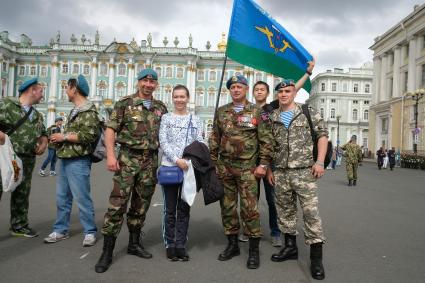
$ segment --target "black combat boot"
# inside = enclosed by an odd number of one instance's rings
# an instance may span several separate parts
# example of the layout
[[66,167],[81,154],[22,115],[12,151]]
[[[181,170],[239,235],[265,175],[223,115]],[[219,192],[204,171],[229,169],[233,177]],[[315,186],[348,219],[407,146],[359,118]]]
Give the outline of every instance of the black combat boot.
[[130,232],[129,237],[129,241],[128,248],[127,250],[128,254],[135,255],[142,258],[148,259],[152,258],[152,254],[148,252],[144,249],[143,244],[140,238],[140,231],[138,232]]
[[356,186],[356,180],[354,178],[353,182],[353,186]]
[[348,182],[348,186],[352,186],[352,180],[349,180]]
[[105,234],[104,238],[103,251],[100,258],[95,266],[95,271],[98,273],[102,273],[108,270],[108,269],[112,262],[113,252],[113,250],[115,246],[116,237],[112,236],[106,236]]
[[285,245],[281,250],[280,252],[272,255],[271,260],[275,262],[280,262],[288,260],[294,260],[298,259],[298,249],[296,243],[296,236],[294,235],[284,234],[285,238]]
[[255,269],[259,268],[260,263],[259,248],[260,238],[251,238],[250,236],[249,241],[249,256],[247,262],[247,268],[250,269]]
[[223,261],[225,261],[231,259],[232,257],[240,255],[240,250],[238,244],[238,235],[236,234],[234,235],[228,235],[228,244],[225,250],[219,255],[218,260]]
[[312,277],[317,280],[323,280],[325,277],[325,273],[322,261],[322,243],[320,242],[321,243],[317,243],[310,245],[310,254],[311,264],[310,269]]

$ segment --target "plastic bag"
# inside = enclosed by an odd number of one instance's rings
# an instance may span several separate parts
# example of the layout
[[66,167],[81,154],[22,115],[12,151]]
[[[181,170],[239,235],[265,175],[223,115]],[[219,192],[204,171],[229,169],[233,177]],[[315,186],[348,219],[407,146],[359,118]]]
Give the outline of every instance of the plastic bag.
[[191,161],[189,161],[191,160],[187,161],[188,166],[188,170],[184,170],[184,177],[182,191],[182,199],[190,206],[192,206],[194,202],[196,194],[196,181],[193,167]]
[[16,188],[22,182],[23,176],[23,167],[21,159],[14,152],[12,144],[8,136],[6,134],[5,139],[5,144],[0,146],[0,168],[1,174],[2,188],[4,192],[13,192]]

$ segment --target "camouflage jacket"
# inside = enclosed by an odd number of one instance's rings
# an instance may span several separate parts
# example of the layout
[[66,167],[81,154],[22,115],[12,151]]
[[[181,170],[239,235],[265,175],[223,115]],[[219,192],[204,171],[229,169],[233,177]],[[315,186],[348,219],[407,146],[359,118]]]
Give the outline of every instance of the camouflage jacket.
[[212,160],[215,162],[219,161],[232,167],[241,168],[241,169],[254,167],[259,159],[259,164],[270,165],[272,150],[272,143],[273,139],[271,135],[270,126],[266,119],[261,118],[262,109],[251,103],[246,104],[244,108],[241,112],[237,113],[233,110],[233,102],[218,108],[216,115],[217,119],[212,132],[209,138],[209,146]]
[[94,149],[94,144],[100,132],[100,124],[97,111],[95,106],[92,102],[88,101],[78,110],[78,114],[73,118],[69,117],[67,122],[65,125],[63,133],[65,134],[74,133],[78,135],[78,143],[74,143],[66,141],[59,144],[57,148],[57,156],[60,158],[72,158],[86,156],[92,153]]
[[109,128],[113,129],[117,134],[117,143],[118,143],[125,147],[133,149],[140,149],[157,150],[159,146],[159,133],[160,123],[162,115],[168,112],[164,103],[158,100],[153,99],[152,104],[150,109],[147,109],[143,104],[142,100],[137,93],[130,96],[124,97],[115,103],[114,109],[110,117],[110,121],[105,125]]
[[[56,124],[53,124],[53,125],[47,128],[47,133],[49,138],[49,142],[48,147],[51,148],[55,148],[58,146],[56,145],[50,141],[50,136],[54,133],[59,133],[61,128],[56,126]],[[58,128],[59,128],[59,130],[57,130]]]
[[[37,146],[38,139],[42,136],[48,136],[43,121],[42,115],[33,107],[32,114],[32,119],[30,122],[29,116],[27,119],[10,137],[15,153],[22,156],[35,156],[35,150]],[[26,113],[18,99],[19,98],[7,97],[0,100],[0,131],[6,132],[12,128]]]
[[350,143],[350,142],[346,144],[342,146],[341,145],[341,149],[345,151],[345,156],[346,162],[351,163],[357,163],[362,161],[362,155],[360,146],[354,143]]
[[[282,124],[280,116],[281,110],[279,109],[274,110],[270,116],[272,123],[272,131],[275,141],[274,143],[273,158],[276,168],[280,169],[291,168],[305,168],[310,167],[314,164],[313,155],[313,144],[310,127],[307,119],[302,110],[301,105],[297,104],[292,121],[290,123],[288,129]],[[323,120],[318,112],[310,107],[309,110],[314,129],[318,139],[323,136],[327,136],[328,134],[327,130],[324,126]]]

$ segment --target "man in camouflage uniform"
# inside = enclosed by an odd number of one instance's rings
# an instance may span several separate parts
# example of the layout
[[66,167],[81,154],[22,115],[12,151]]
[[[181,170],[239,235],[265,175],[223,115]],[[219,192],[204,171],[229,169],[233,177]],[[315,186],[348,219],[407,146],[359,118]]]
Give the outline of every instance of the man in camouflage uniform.
[[84,236],[83,245],[85,247],[93,246],[96,242],[96,234],[97,230],[93,203],[90,193],[91,189],[90,184],[90,175],[92,162],[90,156],[94,149],[96,140],[98,139],[100,132],[100,125],[96,106],[86,98],[89,96],[89,86],[87,81],[83,75],[79,75],[78,77],[69,79],[66,91],[69,101],[73,103],[74,107],[70,113],[63,133],[54,133],[50,138],[51,142],[57,145],[57,155],[60,160],[60,164],[59,173],[56,184],[56,195],[57,215],[56,220],[53,226],[53,232],[44,239],[44,243],[55,243],[69,238],[70,216],[74,198],[79,209],[79,216],[83,229]]
[[312,277],[316,279],[323,279],[325,275],[322,260],[322,244],[325,240],[322,229],[322,224],[318,208],[318,196],[316,179],[321,177],[324,173],[324,160],[327,148],[327,131],[324,127],[323,120],[318,112],[309,108],[314,129],[318,138],[318,155],[316,163],[313,158],[313,143],[309,124],[307,118],[303,113],[301,106],[293,102],[296,95],[295,83],[291,80],[284,80],[276,86],[280,107],[271,113],[270,118],[272,122],[272,133],[275,138],[273,157],[275,168],[274,176],[270,169],[267,173],[269,182],[275,185],[276,201],[280,229],[285,235],[285,246],[280,252],[272,255],[272,261],[280,262],[285,260],[298,258],[298,250],[296,245],[297,197],[303,212],[305,243],[310,246],[311,272]]
[[[224,261],[240,254],[238,243],[238,234],[240,227],[239,217],[237,209],[238,193],[241,201],[241,217],[245,224],[249,238],[249,257],[246,266],[251,269],[259,268],[259,242],[262,235],[257,197],[258,192],[257,179],[264,177],[271,160],[272,140],[269,124],[265,122],[261,116],[262,109],[246,100],[246,94],[248,90],[247,81],[243,76],[234,76],[228,80],[227,85],[232,97],[232,102],[219,108],[216,114],[216,120],[209,141],[209,145],[212,159],[216,164],[218,175],[223,182],[224,188],[224,196],[220,203],[223,227],[228,239],[228,247],[219,255],[218,259]],[[259,159],[259,166],[255,165]]]
[[362,161],[362,155],[360,146],[356,144],[357,139],[357,135],[353,135],[348,143],[342,146],[341,145],[341,149],[345,151],[346,168],[348,180],[348,186],[356,186],[357,180],[357,171],[359,163]]
[[[151,69],[144,69],[138,75],[138,92],[130,96],[123,97],[120,101],[116,102],[105,132],[105,142],[107,153],[107,169],[116,173],[113,178],[113,188],[109,200],[110,204],[105,216],[102,232],[104,239],[103,252],[94,270],[99,273],[105,272],[110,266],[116,239],[121,229],[124,215],[127,212],[127,225],[130,233],[127,253],[144,258],[149,258],[153,256],[145,250],[140,239],[140,235],[157,181],[156,174],[158,163],[159,131],[161,116],[167,112],[166,106],[160,101],[153,98],[153,93],[158,85],[156,72]],[[115,142],[115,133],[117,143],[121,145],[118,160],[114,153]],[[127,205],[131,195],[131,202],[128,212]]]
[[[23,162],[23,179],[21,184],[12,192],[11,196],[10,211],[11,209],[10,231],[13,236],[35,237],[39,235],[34,230],[29,227],[28,220],[29,197],[30,193],[32,173],[35,165],[35,156],[43,154],[47,146],[47,135],[42,116],[32,105],[39,103],[43,96],[43,90],[36,78],[24,82],[19,89],[19,98],[7,97],[0,101],[0,142],[4,143],[4,135],[8,133],[15,152]],[[28,118],[12,133],[8,132],[14,128],[18,121],[26,115],[30,111]],[[2,193],[1,181],[0,183],[0,200]]]

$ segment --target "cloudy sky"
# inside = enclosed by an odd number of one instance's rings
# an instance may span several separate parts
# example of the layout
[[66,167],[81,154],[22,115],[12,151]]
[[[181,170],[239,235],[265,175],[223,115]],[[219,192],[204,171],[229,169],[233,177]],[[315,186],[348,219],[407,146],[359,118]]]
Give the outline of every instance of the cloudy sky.
[[[193,46],[204,50],[206,42],[210,40],[214,49],[220,40],[222,31],[227,33],[229,27],[232,4],[232,0],[156,0],[152,1],[140,0],[72,0],[45,0],[31,1],[16,0],[2,2],[0,12],[0,30],[8,30],[11,38],[18,40],[21,32],[31,37],[34,45],[45,45],[60,29],[62,42],[69,42],[72,32],[79,38],[83,34],[93,41],[96,30],[100,30],[101,44],[108,44],[115,38],[120,42],[130,42],[133,36],[138,43],[152,33],[154,46],[162,46],[162,41],[165,35],[171,43],[177,35],[180,42],[179,46],[187,47],[189,34],[193,34]],[[356,0],[300,0],[296,1],[280,0],[258,0],[257,2],[302,43],[317,59],[316,73],[335,67],[345,68],[361,66],[365,61],[372,61],[372,52],[368,49],[373,43],[374,38],[387,30],[413,11],[414,4],[421,4],[420,0]]]

